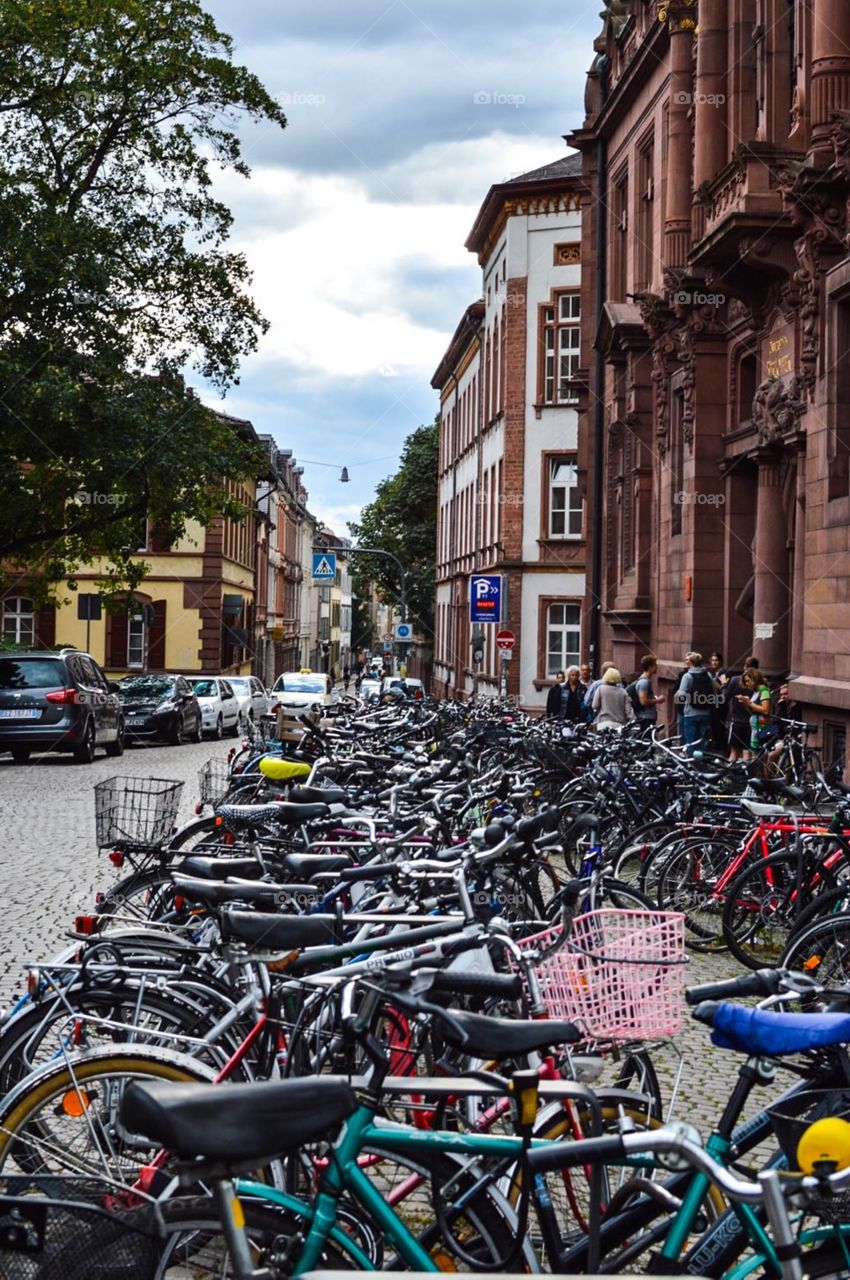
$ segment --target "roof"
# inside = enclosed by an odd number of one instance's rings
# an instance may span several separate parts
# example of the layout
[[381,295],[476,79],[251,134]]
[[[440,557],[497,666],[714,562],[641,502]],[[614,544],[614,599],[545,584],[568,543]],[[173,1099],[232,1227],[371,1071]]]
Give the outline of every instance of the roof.
[[580,177],[582,172],[582,155],[578,152],[574,152],[546,165],[518,176],[501,185],[513,185],[569,177]]
[[581,185],[582,169],[582,155],[578,152],[572,152],[543,166],[492,186],[484,200],[466,242],[467,249],[480,255],[483,251],[493,227],[497,225],[506,202],[513,199],[521,192],[530,195],[546,192],[556,193],[560,188],[575,189]]
[[431,380],[431,387],[440,392],[457,365],[466,349],[477,333],[485,311],[485,303],[479,299],[468,306],[461,319],[439,364]]

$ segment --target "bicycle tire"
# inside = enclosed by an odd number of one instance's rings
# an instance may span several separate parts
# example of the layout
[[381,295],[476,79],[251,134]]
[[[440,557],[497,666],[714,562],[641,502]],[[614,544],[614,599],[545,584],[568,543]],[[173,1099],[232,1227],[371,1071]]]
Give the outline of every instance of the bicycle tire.
[[[732,954],[748,968],[757,969],[777,963],[786,948],[793,921],[819,890],[826,891],[835,887],[834,876],[820,864],[814,872],[818,877],[819,885],[798,884],[798,873],[801,863],[796,852],[774,854],[745,868],[729,887],[721,916],[724,941]],[[811,865],[804,861],[802,870],[807,878],[814,874]]]
[[[215,1073],[186,1056],[166,1051],[139,1048],[120,1051],[95,1051],[41,1068],[15,1087],[0,1104],[0,1170],[4,1170],[11,1159],[32,1174],[48,1153],[58,1159],[58,1152],[66,1157],[66,1164],[59,1172],[91,1172],[86,1162],[74,1164],[71,1140],[75,1133],[84,1130],[90,1137],[95,1118],[89,1115],[89,1108],[96,1097],[92,1082],[126,1078],[163,1079],[182,1082],[211,1083]],[[47,1139],[38,1130],[39,1117],[45,1115],[83,1122],[77,1129],[67,1126],[61,1141]],[[135,1148],[128,1172],[134,1180],[143,1161]],[[95,1165],[101,1175],[105,1167],[117,1181],[121,1170],[107,1160]]]
[[808,928],[790,939],[782,958],[782,966],[811,973],[825,985],[842,985],[850,981],[850,914],[829,916],[812,922]]

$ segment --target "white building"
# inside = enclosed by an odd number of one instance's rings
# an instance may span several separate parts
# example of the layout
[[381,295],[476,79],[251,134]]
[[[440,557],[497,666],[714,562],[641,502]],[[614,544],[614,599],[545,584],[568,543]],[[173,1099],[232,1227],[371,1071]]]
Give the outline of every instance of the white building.
[[474,571],[502,575],[504,599],[501,626],[515,635],[514,655],[506,664],[507,688],[525,707],[542,709],[557,671],[581,660],[585,564],[584,516],[577,475],[577,406],[586,381],[582,368],[580,326],[581,200],[580,157],[573,155],[490,189],[467,241],[482,269],[482,299],[467,309],[431,382],[441,397],[436,630],[434,692],[448,697],[498,693],[501,659],[495,641],[498,623],[484,624],[483,662],[473,665],[468,582]]

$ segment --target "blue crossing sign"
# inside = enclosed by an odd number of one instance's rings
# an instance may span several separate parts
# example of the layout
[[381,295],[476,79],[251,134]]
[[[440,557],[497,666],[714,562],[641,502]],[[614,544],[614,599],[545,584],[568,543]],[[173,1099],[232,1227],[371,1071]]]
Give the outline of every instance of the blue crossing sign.
[[501,575],[479,575],[470,576],[470,621],[474,623],[501,623],[502,587],[503,580]]
[[322,551],[317,553],[313,553],[312,562],[312,581],[317,582],[334,582],[336,577],[336,553]]

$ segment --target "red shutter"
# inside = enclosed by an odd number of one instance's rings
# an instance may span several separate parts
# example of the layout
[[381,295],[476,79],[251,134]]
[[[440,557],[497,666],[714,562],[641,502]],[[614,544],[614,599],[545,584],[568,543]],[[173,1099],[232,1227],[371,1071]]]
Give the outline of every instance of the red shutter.
[[165,655],[166,602],[161,600],[153,602],[154,616],[148,632],[148,669],[154,671],[164,671],[166,666]]
[[37,648],[50,648],[55,646],[56,624],[56,610],[54,605],[47,605],[40,610],[36,618],[35,637]]
[[168,553],[171,549],[171,543],[170,539],[166,534],[159,532],[155,526],[151,526],[148,543],[148,549],[153,553]]
[[126,671],[127,667],[128,621],[128,614],[123,611],[108,615],[107,624],[107,635],[106,664],[109,669]]

